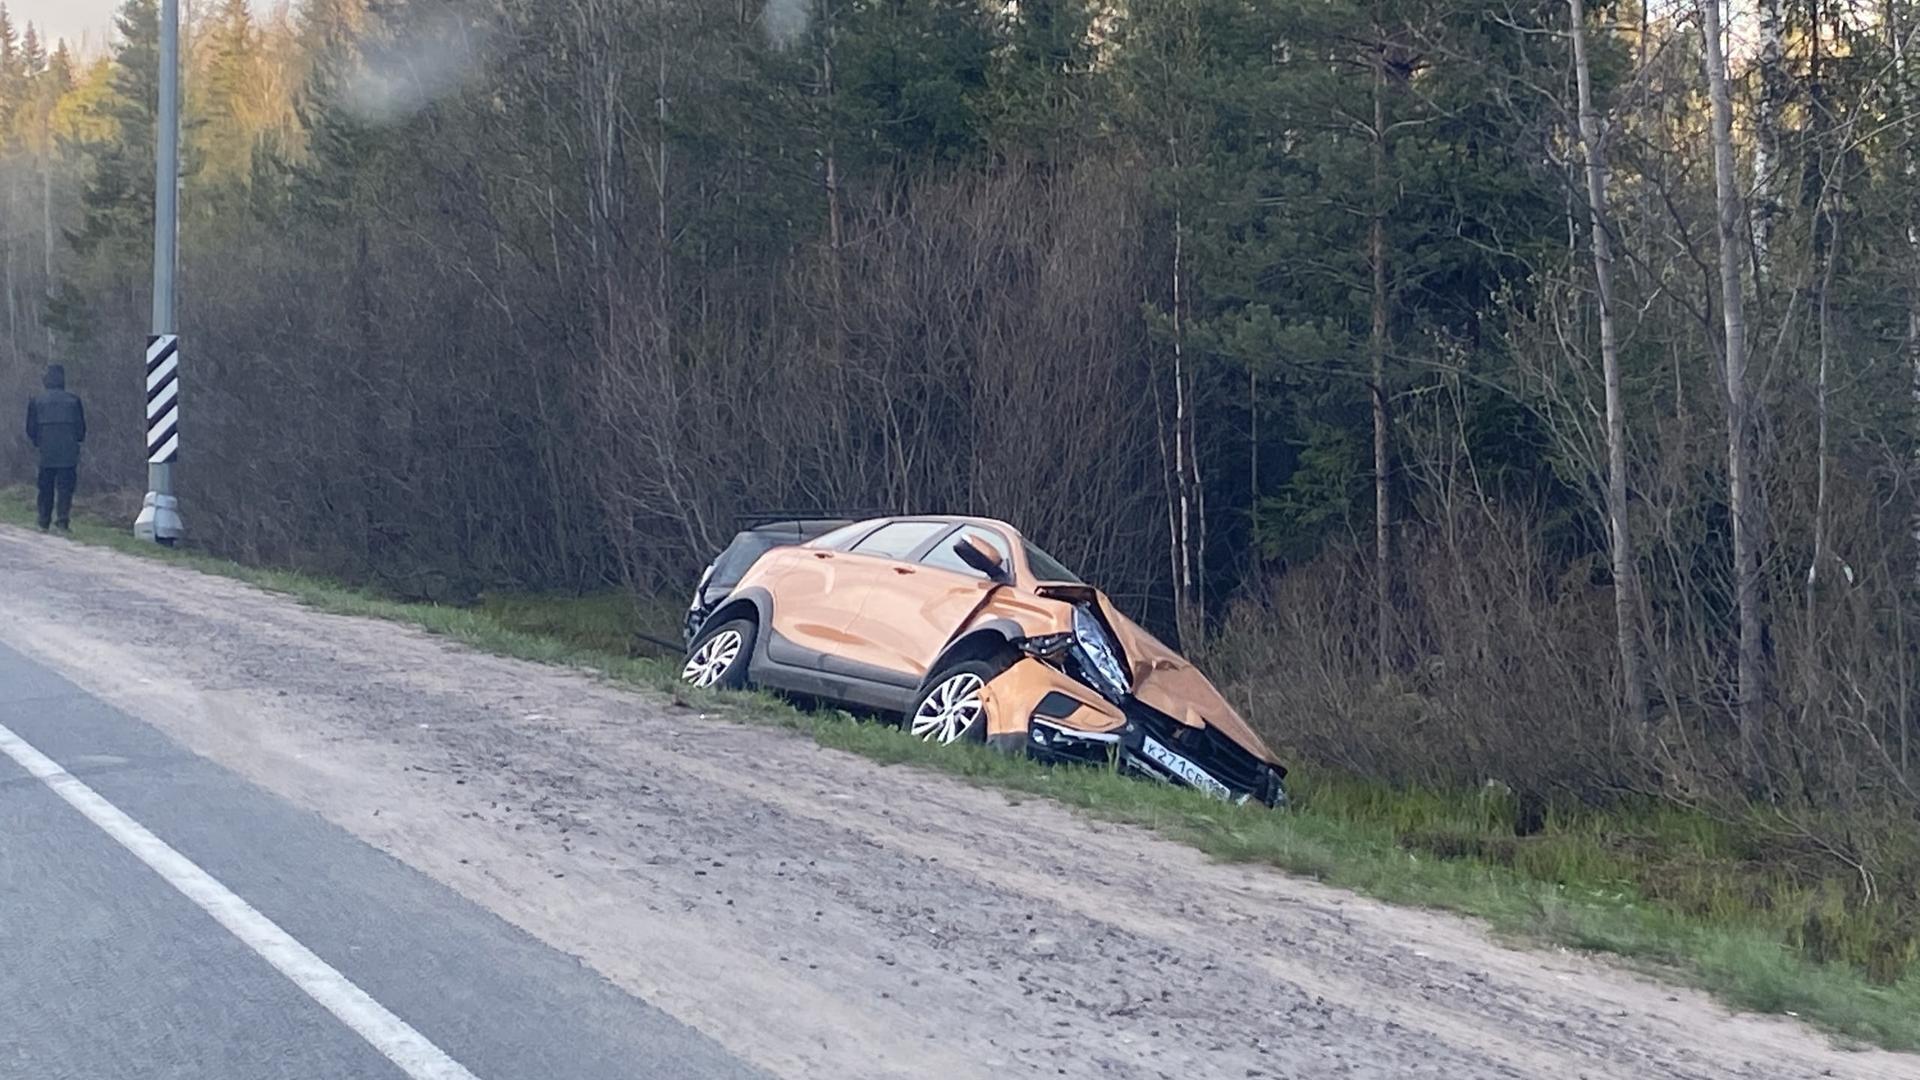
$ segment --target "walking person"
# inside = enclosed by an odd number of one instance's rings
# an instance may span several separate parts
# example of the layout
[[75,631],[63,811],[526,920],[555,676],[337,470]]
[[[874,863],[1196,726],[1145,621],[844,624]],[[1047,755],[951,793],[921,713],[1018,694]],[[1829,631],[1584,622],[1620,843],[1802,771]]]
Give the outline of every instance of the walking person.
[[47,369],[44,380],[45,391],[29,399],[26,422],[26,435],[39,454],[37,518],[39,527],[43,532],[53,523],[63,532],[69,529],[81,447],[86,435],[85,409],[80,398],[67,390],[64,366],[52,363]]

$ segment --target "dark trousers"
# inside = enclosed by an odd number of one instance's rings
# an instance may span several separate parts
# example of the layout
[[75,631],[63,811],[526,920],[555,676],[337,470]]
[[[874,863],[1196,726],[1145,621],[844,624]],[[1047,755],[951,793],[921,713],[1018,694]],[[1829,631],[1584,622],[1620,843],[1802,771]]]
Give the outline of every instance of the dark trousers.
[[71,508],[77,479],[77,469],[73,467],[41,467],[38,473],[38,495],[37,510],[39,527],[43,529],[56,522],[64,530],[70,523]]

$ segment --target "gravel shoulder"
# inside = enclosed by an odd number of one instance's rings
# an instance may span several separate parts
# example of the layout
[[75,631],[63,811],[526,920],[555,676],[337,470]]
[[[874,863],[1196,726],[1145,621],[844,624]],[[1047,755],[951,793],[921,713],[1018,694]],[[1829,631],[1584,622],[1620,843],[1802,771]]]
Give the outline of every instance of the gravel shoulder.
[[1506,948],[1467,919],[1393,907],[1261,868],[1219,864],[1184,846],[921,770],[885,766],[819,746],[800,734],[713,719],[577,672],[477,654],[399,625],[327,615],[229,580],[0,526],[0,640],[257,785],[326,818],[566,953],[763,1069],[787,1077],[1795,1077],[1920,1078],[1920,1057],[1841,1049],[1792,1020],[1731,1014],[1699,993],[1662,985],[1587,956]]

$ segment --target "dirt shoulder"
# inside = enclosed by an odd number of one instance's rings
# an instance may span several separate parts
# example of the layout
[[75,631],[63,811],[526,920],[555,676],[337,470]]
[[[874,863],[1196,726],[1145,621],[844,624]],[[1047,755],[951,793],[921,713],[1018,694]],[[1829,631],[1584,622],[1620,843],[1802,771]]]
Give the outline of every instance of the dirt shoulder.
[[399,625],[325,615],[226,579],[0,527],[0,639],[259,785],[308,808],[479,903],[771,1071],[792,1077],[1920,1077],[1920,1057],[1842,1050],[1791,1020],[1730,1014],[1699,993],[1667,987],[1584,956],[1506,949],[1466,919],[1396,908],[1260,868],[1216,864],[1187,847],[916,769],[880,766],[793,733],[711,719],[571,671],[476,654]]

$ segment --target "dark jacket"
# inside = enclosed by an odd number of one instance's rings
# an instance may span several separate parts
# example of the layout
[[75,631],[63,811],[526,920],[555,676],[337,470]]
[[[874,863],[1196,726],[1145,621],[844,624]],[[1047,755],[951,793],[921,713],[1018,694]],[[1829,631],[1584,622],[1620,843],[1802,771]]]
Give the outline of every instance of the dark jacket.
[[26,436],[38,450],[41,468],[72,468],[78,466],[81,445],[86,435],[86,422],[83,404],[77,396],[65,390],[65,372],[59,364],[48,367],[45,379],[46,390],[29,400],[26,423]]

